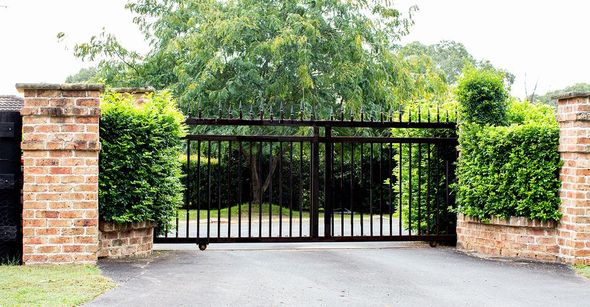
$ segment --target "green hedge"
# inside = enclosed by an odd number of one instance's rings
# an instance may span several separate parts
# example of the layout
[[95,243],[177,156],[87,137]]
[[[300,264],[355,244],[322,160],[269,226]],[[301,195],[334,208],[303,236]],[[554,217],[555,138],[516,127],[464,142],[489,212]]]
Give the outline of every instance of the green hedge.
[[560,162],[558,151],[559,129],[552,108],[521,102],[511,102],[506,117],[514,123],[509,126],[482,126],[475,123],[462,124],[459,136],[460,154],[457,170],[458,183],[456,184],[458,211],[464,214],[486,220],[493,216],[502,217],[518,216],[543,220],[557,220],[561,217],[558,211],[559,201],[558,191],[560,184],[558,177]]
[[506,114],[508,94],[504,86],[504,74],[490,69],[478,69],[468,65],[463,72],[463,76],[460,79],[455,92],[456,96],[461,108],[462,120],[469,122],[485,125],[502,125],[506,123]]
[[176,108],[169,94],[165,93],[150,95],[145,103],[136,107],[133,96],[107,92],[102,98],[102,113],[100,125],[100,134],[102,145],[99,167],[99,212],[101,220],[120,223],[142,221],[154,221],[161,224],[167,222],[175,213],[177,206],[182,203],[183,187],[181,183],[181,167],[177,157],[181,149],[181,138],[184,133],[183,116]]

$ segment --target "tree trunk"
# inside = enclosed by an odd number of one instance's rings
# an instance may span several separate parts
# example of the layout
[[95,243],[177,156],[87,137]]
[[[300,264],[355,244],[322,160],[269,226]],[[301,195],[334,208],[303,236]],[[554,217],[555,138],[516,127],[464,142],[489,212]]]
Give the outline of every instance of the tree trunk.
[[248,161],[249,167],[250,168],[251,184],[252,197],[253,203],[262,204],[262,199],[264,194],[270,186],[271,180],[277,167],[278,163],[280,157],[276,156],[272,156],[271,168],[264,181],[264,184],[262,181],[262,177],[259,171],[259,161],[261,153],[258,152],[250,156],[243,149],[242,152],[246,158],[245,160]]

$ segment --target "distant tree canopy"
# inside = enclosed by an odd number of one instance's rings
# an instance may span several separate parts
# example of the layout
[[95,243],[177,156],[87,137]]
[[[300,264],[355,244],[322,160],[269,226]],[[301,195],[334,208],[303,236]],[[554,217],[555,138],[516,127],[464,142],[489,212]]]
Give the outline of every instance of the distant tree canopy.
[[79,70],[76,74],[68,76],[65,81],[67,83],[85,83],[90,81],[95,81],[96,77],[98,73],[98,69],[95,67],[92,67],[88,68],[83,68]]
[[555,107],[556,105],[556,101],[553,97],[570,92],[590,92],[590,84],[586,83],[577,83],[566,87],[562,89],[548,92],[543,95],[537,96],[532,96],[526,97],[531,101],[540,102],[551,105]]
[[435,66],[442,71],[445,78],[445,82],[452,85],[456,83],[466,65],[470,65],[476,68],[487,69],[491,69],[500,72],[504,74],[504,82],[509,87],[514,83],[515,76],[509,72],[496,68],[487,60],[478,60],[469,53],[464,45],[459,42],[443,40],[438,43],[430,45],[425,45],[419,42],[414,42],[406,45],[401,49],[401,53],[406,57],[417,56],[426,56],[431,58]]

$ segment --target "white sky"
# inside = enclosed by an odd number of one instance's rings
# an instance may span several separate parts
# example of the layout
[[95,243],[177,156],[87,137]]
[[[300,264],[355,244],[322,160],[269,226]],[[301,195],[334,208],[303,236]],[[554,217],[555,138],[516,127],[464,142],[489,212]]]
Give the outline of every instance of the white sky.
[[[444,39],[462,42],[474,57],[488,59],[495,65],[508,70],[517,76],[513,89],[513,96],[524,97],[524,79],[527,74],[529,94],[538,80],[537,93],[541,94],[549,90],[559,89],[577,82],[590,82],[590,17],[590,2],[581,0],[530,1],[502,0],[489,1],[457,0],[397,0],[402,8],[416,3],[421,10],[415,16],[416,24],[404,42],[416,41],[431,44]],[[68,76],[89,65],[74,58],[71,49],[66,50],[66,45],[71,47],[74,43],[86,41],[91,35],[99,33],[103,27],[116,34],[127,47],[142,51],[147,50],[143,38],[131,21],[132,16],[124,8],[125,0],[0,0],[0,6],[5,5],[9,8],[0,7],[0,94],[16,94],[14,84],[18,82],[44,82],[61,83]],[[67,36],[66,43],[59,43],[56,37],[58,32],[65,32]]]

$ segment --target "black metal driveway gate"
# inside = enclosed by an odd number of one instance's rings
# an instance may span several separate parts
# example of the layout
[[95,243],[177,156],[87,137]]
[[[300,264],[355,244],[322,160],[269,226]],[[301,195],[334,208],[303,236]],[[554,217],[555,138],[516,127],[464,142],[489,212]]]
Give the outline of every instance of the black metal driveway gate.
[[188,125],[208,132],[201,134],[191,134],[186,137],[186,160],[184,164],[186,192],[184,204],[168,227],[160,230],[160,235],[155,238],[155,243],[197,243],[202,250],[210,243],[237,242],[305,242],[328,241],[403,241],[454,242],[456,217],[449,209],[454,207],[453,193],[449,187],[454,180],[454,163],[457,157],[455,123],[449,121],[449,114],[418,112],[414,121],[404,121],[400,112],[345,118],[342,113],[339,119],[321,120],[285,117],[283,112],[276,118],[265,119],[262,113],[256,119],[251,114],[245,118],[241,112],[235,117],[212,119],[198,117],[186,119]]
[[21,151],[20,147],[22,131],[22,121],[20,112],[6,111],[0,111],[0,263],[19,263],[21,258],[22,242],[21,214],[22,210],[21,194],[22,184],[21,159]]

